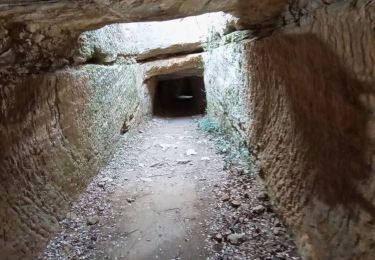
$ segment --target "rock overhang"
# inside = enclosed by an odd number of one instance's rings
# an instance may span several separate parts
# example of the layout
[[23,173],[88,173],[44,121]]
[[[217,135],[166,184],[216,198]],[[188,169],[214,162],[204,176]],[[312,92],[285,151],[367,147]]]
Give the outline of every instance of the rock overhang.
[[270,0],[264,1],[250,0],[229,0],[225,1],[219,0],[190,0],[186,1],[180,0],[164,0],[160,1],[146,0],[142,1],[134,0],[119,0],[93,1],[83,0],[75,1],[63,0],[51,1],[21,0],[10,3],[7,1],[0,1],[0,17],[3,17],[5,23],[24,23],[37,22],[43,27],[57,26],[66,30],[79,31],[84,31],[99,28],[108,24],[147,21],[157,21],[174,19],[197,15],[205,13],[221,11],[232,13],[241,17],[246,17],[246,23],[251,24],[261,24],[278,15],[282,11],[289,1],[285,0]]

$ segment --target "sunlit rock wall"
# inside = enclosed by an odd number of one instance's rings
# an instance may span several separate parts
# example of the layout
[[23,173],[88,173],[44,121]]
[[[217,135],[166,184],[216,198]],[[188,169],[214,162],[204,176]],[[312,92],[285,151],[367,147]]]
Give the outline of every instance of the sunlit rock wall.
[[100,29],[84,33],[80,36],[79,40],[81,48],[77,52],[75,57],[76,63],[83,63],[87,62],[98,63],[110,63],[118,60],[124,60],[139,61],[178,55],[196,52],[202,52],[210,34],[223,35],[235,29],[238,19],[228,14],[220,12],[175,20],[160,22],[150,22],[108,25]]
[[135,65],[119,65],[108,67],[93,65],[88,65],[76,70],[66,70],[28,78],[20,84],[1,89],[0,138],[2,142],[0,149],[0,221],[1,225],[0,245],[1,259],[31,259],[45,243],[58,226],[57,221],[64,217],[69,204],[96,173],[114,149],[124,123],[130,128],[139,121],[140,108],[135,73]]
[[248,114],[248,106],[246,97],[249,93],[247,71],[247,61],[244,43],[229,43],[231,44],[222,45],[216,48],[208,49],[204,56],[204,76],[207,99],[207,114],[211,117],[217,119],[220,123],[222,128],[240,142],[247,143],[246,136],[251,125],[251,118]]

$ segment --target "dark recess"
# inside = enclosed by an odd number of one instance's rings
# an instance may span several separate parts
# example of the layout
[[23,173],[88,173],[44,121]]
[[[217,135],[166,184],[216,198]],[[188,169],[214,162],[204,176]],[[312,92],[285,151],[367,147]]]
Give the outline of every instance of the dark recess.
[[205,113],[206,105],[206,97],[203,77],[191,76],[193,77],[188,77],[166,80],[161,80],[157,82],[153,103],[153,112],[155,116],[170,117],[180,117],[197,115]]

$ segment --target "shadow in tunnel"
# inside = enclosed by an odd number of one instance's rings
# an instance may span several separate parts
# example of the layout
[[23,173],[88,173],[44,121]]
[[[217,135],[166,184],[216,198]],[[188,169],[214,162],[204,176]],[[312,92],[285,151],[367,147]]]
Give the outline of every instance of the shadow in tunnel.
[[[351,214],[359,214],[354,211],[359,208],[366,210],[372,218],[371,223],[375,223],[375,206],[373,200],[369,200],[364,187],[370,188],[371,177],[374,173],[371,167],[373,149],[369,140],[367,126],[370,116],[367,109],[360,100],[360,97],[373,95],[373,88],[365,82],[358,80],[343,64],[342,60],[332,48],[314,34],[309,33],[298,35],[283,35],[273,39],[268,39],[251,50],[256,56],[253,60],[257,58],[258,74],[253,73],[252,78],[254,82],[262,82],[259,86],[255,85],[253,92],[260,96],[252,100],[259,100],[260,104],[255,102],[251,105],[258,109],[254,120],[260,122],[259,136],[253,136],[253,140],[261,140],[269,146],[277,147],[278,153],[267,154],[268,166],[275,175],[269,175],[268,180],[289,179],[305,188],[295,191],[298,196],[311,200],[315,196],[332,207],[339,205],[344,207]],[[280,165],[290,165],[289,169],[280,171]],[[273,139],[278,141],[269,142],[271,133]],[[280,132],[273,129],[285,129]],[[286,173],[278,176],[277,173]]]
[[157,83],[154,96],[153,105],[153,113],[155,116],[166,117],[181,117],[198,115],[205,113],[206,105],[206,96],[203,77],[191,76],[192,77],[187,77],[175,79],[161,80]]

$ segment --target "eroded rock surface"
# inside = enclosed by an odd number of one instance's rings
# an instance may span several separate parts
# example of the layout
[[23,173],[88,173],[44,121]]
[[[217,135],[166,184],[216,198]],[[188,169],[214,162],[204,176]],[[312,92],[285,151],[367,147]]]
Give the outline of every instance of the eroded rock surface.
[[[354,6],[348,2],[336,3],[314,11],[308,4],[304,13],[298,17],[298,26],[291,24],[272,36],[231,47],[219,47],[246,53],[239,55],[214,50],[206,56],[206,77],[208,94],[211,88],[217,97],[212,99],[210,113],[224,119],[221,124],[236,133],[249,136],[247,140],[260,159],[260,174],[264,179],[272,202],[295,233],[298,245],[306,258],[319,259],[371,259],[375,252],[373,247],[374,239],[373,168],[372,148],[373,144],[373,98],[375,75],[372,69],[375,36],[372,30],[374,23],[374,2],[358,1]],[[234,102],[228,99],[226,88],[219,85],[229,79],[236,88],[231,94],[243,91],[244,95],[239,96],[240,101]],[[247,120],[241,132],[241,120],[247,116]],[[227,70],[228,66],[238,66],[236,71]],[[235,111],[246,115],[237,117]],[[234,61],[228,57],[237,57]],[[243,55],[248,56],[244,62]]]
[[0,218],[2,223],[2,233],[0,251],[3,259],[30,258],[34,255],[56,230],[57,220],[64,215],[69,203],[96,173],[111,154],[113,147],[120,135],[120,129],[126,124],[131,127],[140,121],[141,107],[135,82],[134,65],[123,66],[101,67],[87,66],[78,71],[69,70],[30,79],[15,87],[6,89],[5,96],[2,96],[2,108],[0,133],[2,141],[0,150],[1,204]]
[[[282,214],[296,233],[299,245],[307,257],[318,259],[371,259],[374,254],[374,228],[373,180],[374,172],[372,155],[373,139],[373,103],[372,103],[375,79],[374,71],[370,71],[368,57],[374,55],[375,36],[372,30],[373,24],[371,14],[374,10],[374,2],[370,5],[360,5],[354,10],[349,4],[339,5],[317,11],[300,26],[285,34],[279,34],[249,46],[250,77],[252,84],[250,110],[253,111],[255,124],[249,136],[254,145],[259,145],[259,154],[262,164],[264,177],[272,198]],[[355,23],[347,24],[348,20],[357,19]]]
[[287,1],[283,0],[268,0],[261,3],[258,1],[232,0],[226,1],[216,0],[210,1],[206,0],[204,1],[190,0],[186,1],[180,0],[165,0],[156,2],[151,0],[140,1],[128,0],[122,0],[118,1],[112,0],[104,1],[90,1],[86,0],[74,1],[28,1],[27,0],[12,4],[8,3],[0,6],[0,15],[5,18],[10,22],[19,23],[39,21],[42,25],[51,24],[60,24],[62,27],[70,29],[87,30],[93,27],[112,23],[166,20],[196,15],[209,12],[222,11],[242,13],[251,19],[251,23],[260,23],[267,19],[276,15],[285,7]]

